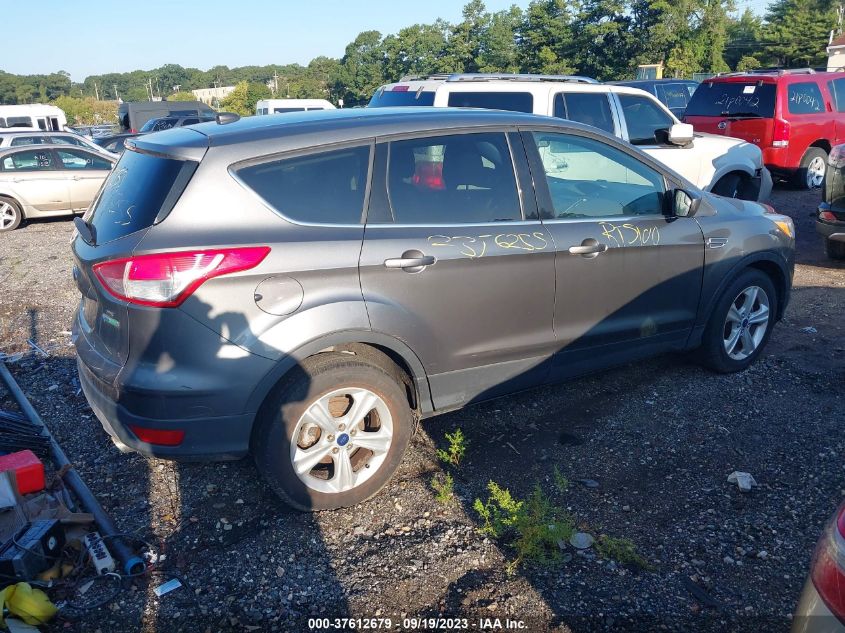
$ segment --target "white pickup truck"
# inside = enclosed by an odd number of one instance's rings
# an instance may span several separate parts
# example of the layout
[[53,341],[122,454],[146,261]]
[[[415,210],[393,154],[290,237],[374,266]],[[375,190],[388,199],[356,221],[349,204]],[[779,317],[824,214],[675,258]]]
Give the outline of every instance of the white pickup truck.
[[755,145],[735,138],[694,132],[692,126],[682,123],[655,97],[640,89],[599,83],[594,80],[578,76],[486,74],[432,75],[425,78],[411,77],[379,87],[367,107],[424,106],[447,107],[472,107],[526,112],[568,119],[598,127],[635,145],[704,190],[720,195],[756,201],[766,201],[771,193],[772,177],[764,165],[761,150]]

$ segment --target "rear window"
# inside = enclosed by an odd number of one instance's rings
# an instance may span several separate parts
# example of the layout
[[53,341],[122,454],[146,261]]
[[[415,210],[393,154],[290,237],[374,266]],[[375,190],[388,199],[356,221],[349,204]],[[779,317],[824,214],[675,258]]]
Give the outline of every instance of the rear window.
[[788,111],[792,114],[807,114],[822,113],[825,111],[823,98],[818,84],[814,82],[801,82],[788,85]]
[[716,82],[706,82],[701,84],[692,97],[685,112],[685,116],[701,116],[724,117],[728,116],[756,118],[771,118],[774,114],[776,85],[769,83]]
[[279,113],[300,112],[305,111],[305,107],[283,107],[279,108],[274,108],[273,111],[275,113]]
[[413,106],[432,106],[434,102],[435,91],[423,91],[419,92],[409,90],[405,91],[385,90],[380,89],[370,100],[368,107],[390,107]]
[[448,107],[463,107],[493,109],[529,113],[533,112],[533,97],[531,93],[519,92],[454,92],[449,94]]
[[362,224],[363,218],[365,193],[369,168],[370,145],[317,153],[263,163],[242,168],[236,172],[241,181],[285,217],[297,222],[313,224]]
[[199,163],[158,157],[133,151],[126,151],[106,180],[90,211],[90,223],[95,229],[97,243],[101,244],[149,227],[167,214],[179,198]]

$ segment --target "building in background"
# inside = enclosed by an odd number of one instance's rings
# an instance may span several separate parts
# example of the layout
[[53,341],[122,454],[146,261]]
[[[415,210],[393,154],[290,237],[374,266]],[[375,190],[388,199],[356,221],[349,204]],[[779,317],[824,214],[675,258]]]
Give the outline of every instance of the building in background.
[[845,70],[845,35],[839,35],[835,37],[832,37],[826,49],[828,54],[827,71],[840,71]]
[[192,90],[191,92],[193,93],[197,100],[209,105],[216,105],[221,100],[228,96],[235,88],[234,86],[225,86],[221,87],[207,88]]

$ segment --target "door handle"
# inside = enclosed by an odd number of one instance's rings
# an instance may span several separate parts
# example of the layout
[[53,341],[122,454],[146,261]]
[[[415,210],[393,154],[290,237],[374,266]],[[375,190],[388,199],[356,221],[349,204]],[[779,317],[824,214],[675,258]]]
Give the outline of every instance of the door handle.
[[568,250],[570,254],[582,255],[591,256],[589,255],[595,256],[606,251],[608,248],[607,244],[597,242],[595,239],[589,238],[580,245],[576,246],[571,246]]
[[428,256],[417,250],[410,250],[404,252],[400,258],[392,258],[384,260],[384,267],[392,269],[402,269],[408,272],[417,272],[421,271],[427,266],[435,264],[437,260],[434,256]]

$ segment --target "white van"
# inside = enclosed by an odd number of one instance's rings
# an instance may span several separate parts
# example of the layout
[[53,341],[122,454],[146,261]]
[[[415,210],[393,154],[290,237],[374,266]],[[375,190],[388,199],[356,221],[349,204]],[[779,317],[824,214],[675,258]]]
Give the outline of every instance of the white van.
[[323,99],[266,99],[264,100],[259,100],[256,105],[256,115],[262,115],[291,112],[297,112],[317,110],[327,110],[336,109],[336,107],[328,101]]
[[42,104],[26,104],[24,105],[0,105],[0,129],[11,129],[18,131],[38,130],[43,131],[65,131],[67,124],[67,119],[64,111],[55,106]]

